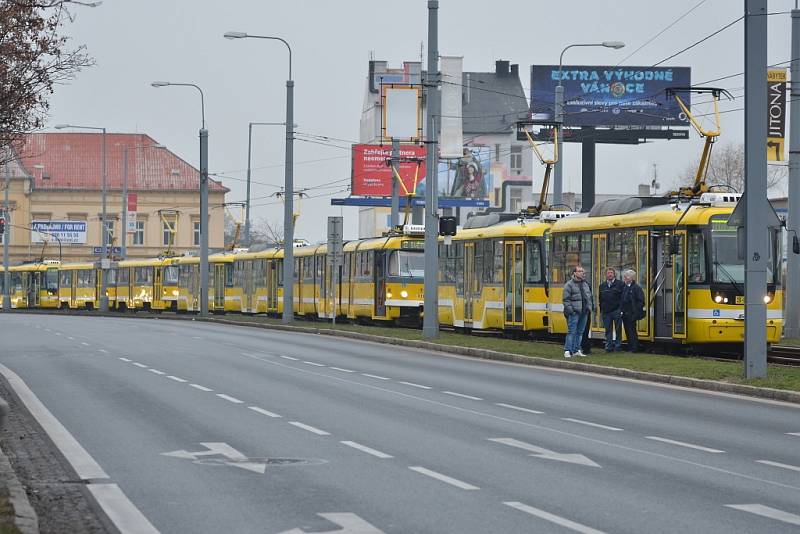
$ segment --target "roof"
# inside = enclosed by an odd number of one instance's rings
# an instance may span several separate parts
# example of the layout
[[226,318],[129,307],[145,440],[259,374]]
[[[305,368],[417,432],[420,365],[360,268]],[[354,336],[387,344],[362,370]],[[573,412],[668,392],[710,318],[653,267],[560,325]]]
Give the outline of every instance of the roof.
[[[34,179],[34,190],[81,190],[96,191],[102,189],[102,133],[63,133],[45,132],[26,135],[15,147],[26,173]],[[159,144],[147,134],[106,133],[107,190],[121,190],[123,181],[123,148],[128,147],[128,191],[179,191],[199,189],[199,171],[175,154],[164,148],[144,148]],[[219,182],[209,179],[209,191],[225,192],[230,191]]]
[[497,61],[495,72],[466,72],[462,73],[463,132],[475,134],[506,133],[515,126],[516,121],[529,118],[529,106],[521,83],[516,65],[509,66],[508,61]]
[[711,216],[718,215],[729,215],[733,210],[733,206],[717,207],[708,207],[700,205],[692,206],[684,216],[688,203],[677,204],[676,210],[676,204],[644,207],[626,214],[592,217],[584,213],[558,220],[552,228],[552,233],[609,229],[636,228],[646,228],[656,226],[673,226],[680,220],[680,226],[701,225],[707,224]]

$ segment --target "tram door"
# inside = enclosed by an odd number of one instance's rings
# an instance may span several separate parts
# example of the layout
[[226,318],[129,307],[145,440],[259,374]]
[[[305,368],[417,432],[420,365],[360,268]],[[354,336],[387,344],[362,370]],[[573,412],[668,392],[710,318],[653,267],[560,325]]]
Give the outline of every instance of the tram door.
[[77,271],[70,271],[70,278],[71,281],[70,286],[70,308],[77,308]]
[[504,309],[506,326],[521,326],[523,319],[523,263],[523,241],[506,241],[504,245],[504,264],[505,298]]
[[475,290],[476,286],[475,275],[475,243],[464,243],[464,268],[463,277],[459,278],[456,274],[457,281],[461,283],[462,287],[460,288],[464,298],[464,320],[465,326],[471,326],[474,319],[474,301],[477,296]]
[[41,273],[37,272],[29,273],[30,281],[28,289],[28,293],[27,297],[28,307],[38,307],[39,303],[40,292],[41,282]]
[[591,280],[590,282],[595,300],[595,308],[596,312],[592,314],[592,331],[605,332],[600,311],[598,286],[605,280],[605,270],[607,266],[607,234],[597,234],[592,236],[592,251]]
[[651,289],[650,281],[652,272],[650,269],[649,231],[645,230],[643,231],[638,231],[636,235],[636,258],[637,264],[638,282],[642,289],[645,298],[644,307],[646,314],[644,318],[637,323],[637,332],[640,338],[647,338],[650,336],[651,302]]
[[651,281],[651,295],[654,300],[654,336],[658,338],[667,338],[672,337],[673,329],[673,265],[669,247],[670,236],[666,233],[654,234],[652,245],[653,249],[653,264],[651,272],[655,273]]
[[382,317],[386,315],[386,273],[385,250],[374,250],[374,287],[375,317]]
[[214,283],[213,304],[215,310],[224,310],[225,298],[225,272],[226,264],[223,263],[219,264],[213,264],[214,272]]
[[240,268],[244,270],[243,291],[243,301],[241,304],[241,311],[246,313],[255,312],[255,303],[253,302],[254,278],[253,266],[255,260],[237,262]]
[[326,317],[329,310],[330,302],[328,293],[329,283],[329,270],[326,259],[328,256],[320,255],[315,256],[317,278],[315,288],[315,293],[318,286],[318,294],[315,294],[314,304],[316,313],[320,317]]
[[153,282],[153,286],[152,309],[164,309],[163,292],[163,274],[164,266],[157,266],[154,269]]

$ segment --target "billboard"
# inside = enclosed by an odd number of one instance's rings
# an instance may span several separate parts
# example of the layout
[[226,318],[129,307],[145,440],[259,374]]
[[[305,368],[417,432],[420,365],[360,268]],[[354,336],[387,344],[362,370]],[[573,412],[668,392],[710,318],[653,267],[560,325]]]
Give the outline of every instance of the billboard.
[[[691,71],[689,67],[627,67],[566,65],[561,68],[560,82],[564,89],[564,126],[688,126],[688,121],[673,97],[667,95],[666,89],[673,87],[687,87],[691,85]],[[559,65],[532,65],[531,70],[531,113],[534,118],[545,120],[554,120],[555,89],[559,84]],[[681,95],[688,108],[691,104],[688,93]]]
[[[357,144],[352,146],[352,166],[351,195],[362,196],[390,197],[392,193],[392,171],[387,162],[391,156],[392,149],[390,145],[379,145]],[[416,176],[416,191],[424,191],[423,185],[426,171],[425,162],[426,148],[421,145],[400,145],[400,157],[410,160],[420,160],[419,166],[413,161],[400,162],[398,171],[404,186],[400,186],[400,195],[405,195],[415,190],[415,176]]]
[[31,222],[31,243],[38,243],[50,242],[55,238],[51,237],[56,235],[62,244],[85,244],[87,237],[87,223],[84,221],[39,221],[35,220]]
[[785,69],[769,69],[767,78],[768,88],[768,124],[767,155],[768,161],[784,161],[785,143],[786,105],[787,74]]
[[492,169],[492,148],[487,146],[468,146],[463,148],[463,153],[461,158],[446,161],[440,160],[438,168],[438,187],[440,196],[461,198],[482,199],[488,198],[493,189],[494,183]]

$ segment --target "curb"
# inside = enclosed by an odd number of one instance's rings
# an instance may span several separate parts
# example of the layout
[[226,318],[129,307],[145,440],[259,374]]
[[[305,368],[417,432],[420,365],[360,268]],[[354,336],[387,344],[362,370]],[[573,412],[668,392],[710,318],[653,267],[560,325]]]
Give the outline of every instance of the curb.
[[[423,341],[395,338],[347,331],[300,326],[248,322],[225,318],[170,315],[144,316],[93,312],[92,316],[124,318],[178,320],[204,322],[254,328],[340,337],[452,354],[490,360],[501,361],[533,366],[563,369],[672,385],[682,387],[760,398],[800,404],[800,392],[753,386],[633,370],[606,366],[515,354],[485,349],[452,346]],[[63,312],[51,313],[36,311],[19,310],[11,313],[63,315]],[[88,314],[74,313],[68,315],[84,316]]]
[[[9,503],[13,509],[14,515],[13,523],[17,530],[24,534],[39,534],[38,518],[30,502],[24,489],[12,467],[9,460],[4,451],[0,448],[0,493],[7,493]],[[0,413],[2,417],[2,427],[4,427],[8,411],[8,403],[0,398]]]

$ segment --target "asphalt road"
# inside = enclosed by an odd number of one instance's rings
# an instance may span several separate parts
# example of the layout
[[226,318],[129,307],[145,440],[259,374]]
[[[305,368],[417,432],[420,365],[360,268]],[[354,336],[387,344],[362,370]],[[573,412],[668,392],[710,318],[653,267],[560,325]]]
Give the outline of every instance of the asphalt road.
[[570,372],[462,358],[337,338],[180,321],[21,315],[0,317],[0,363],[17,373],[155,528],[163,532],[217,533],[221,532],[486,533],[537,532],[800,532],[800,407]]

